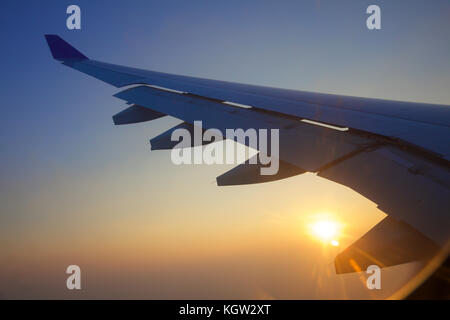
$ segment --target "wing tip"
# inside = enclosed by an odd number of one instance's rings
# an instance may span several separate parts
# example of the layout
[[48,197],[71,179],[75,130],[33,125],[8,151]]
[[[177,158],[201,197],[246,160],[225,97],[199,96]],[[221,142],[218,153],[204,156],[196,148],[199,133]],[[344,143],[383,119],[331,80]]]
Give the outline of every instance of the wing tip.
[[53,58],[60,61],[71,60],[85,60],[89,58],[87,57],[68,43],[63,39],[57,35],[53,34],[45,34],[45,38],[52,54]]

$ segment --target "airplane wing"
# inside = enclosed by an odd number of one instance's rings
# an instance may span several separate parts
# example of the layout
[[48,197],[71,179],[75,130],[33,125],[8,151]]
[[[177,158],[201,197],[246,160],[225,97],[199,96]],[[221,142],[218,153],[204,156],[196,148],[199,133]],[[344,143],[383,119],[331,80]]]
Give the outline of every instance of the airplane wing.
[[419,260],[426,260],[447,244],[450,227],[450,106],[350,97],[273,88],[190,77],[137,69],[91,60],[55,34],[45,36],[54,58],[63,64],[119,88],[126,87],[114,96],[129,104],[125,110],[113,116],[114,123],[118,125],[149,121],[169,115],[185,122],[151,140],[152,150],[172,149],[171,133],[178,127],[194,131],[194,121],[201,121],[204,128],[216,128],[223,132],[228,128],[279,129],[279,149],[280,169],[274,176],[260,175],[258,166],[246,162],[217,177],[217,185],[224,186],[269,182],[308,172],[351,188],[377,204],[388,216],[361,238],[339,254],[335,260],[336,273],[343,273],[364,270],[373,263],[383,267]]

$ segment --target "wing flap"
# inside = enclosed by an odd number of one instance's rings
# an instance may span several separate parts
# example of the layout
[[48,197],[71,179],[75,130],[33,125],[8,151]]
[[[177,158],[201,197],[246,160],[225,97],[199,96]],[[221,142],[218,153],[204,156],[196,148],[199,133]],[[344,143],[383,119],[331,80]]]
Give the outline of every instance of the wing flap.
[[[217,141],[204,141],[202,140],[198,142],[194,139],[191,140],[191,144],[189,146],[185,140],[180,145],[180,141],[172,141],[172,135],[175,130],[182,129],[186,130],[190,133],[192,137],[194,136],[195,126],[189,123],[184,122],[168,130],[154,138],[150,140],[151,150],[169,150],[175,148],[181,148],[194,147],[208,144]],[[201,133],[205,130],[200,129]]]
[[139,123],[157,119],[166,116],[165,114],[137,105],[133,105],[118,113],[112,117],[115,125],[119,125]]
[[[274,175],[261,175],[260,171],[263,166],[259,163],[253,165],[251,158],[244,163],[232,169],[216,178],[217,184],[219,186],[245,185],[250,184],[262,183],[276,181],[298,175],[306,172],[305,170],[286,162],[282,161],[279,162],[279,171]],[[253,156],[257,157],[258,155]]]
[[433,257],[439,251],[439,246],[430,239],[406,223],[402,221],[397,220],[389,215],[358,240],[335,257],[335,268],[337,274],[365,271],[370,265],[376,265],[381,268],[420,260],[425,261]]

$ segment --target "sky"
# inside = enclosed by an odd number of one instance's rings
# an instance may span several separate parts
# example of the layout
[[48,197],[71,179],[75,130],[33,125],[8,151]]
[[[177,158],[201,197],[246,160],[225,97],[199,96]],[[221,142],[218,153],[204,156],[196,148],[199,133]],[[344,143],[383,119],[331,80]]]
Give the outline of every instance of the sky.
[[[412,264],[382,270],[387,286],[379,292],[368,291],[361,280],[362,274],[339,276],[334,275],[333,259],[338,252],[356,240],[386,216],[376,205],[352,190],[310,174],[261,185],[218,188],[214,179],[233,166],[175,166],[170,161],[170,152],[151,152],[147,141],[179,122],[172,118],[127,126],[114,126],[110,117],[125,107],[123,102],[113,97],[117,89],[61,65],[52,59],[44,38],[47,33],[60,35],[90,58],[149,70],[276,87],[338,94],[450,105],[450,2],[446,1],[200,1],[5,1],[0,6],[0,33],[3,43],[0,55],[2,98],[0,136],[0,298],[286,298],[386,298],[411,278],[420,266]],[[340,246],[336,248],[325,245],[309,234],[308,226],[312,220],[324,215],[342,223]],[[65,268],[70,264],[80,265],[83,276],[83,289],[77,293],[65,288]],[[366,27],[366,9],[371,3],[381,6],[382,30],[370,32]],[[82,13],[81,30],[67,30],[65,9],[71,4],[79,5]]]

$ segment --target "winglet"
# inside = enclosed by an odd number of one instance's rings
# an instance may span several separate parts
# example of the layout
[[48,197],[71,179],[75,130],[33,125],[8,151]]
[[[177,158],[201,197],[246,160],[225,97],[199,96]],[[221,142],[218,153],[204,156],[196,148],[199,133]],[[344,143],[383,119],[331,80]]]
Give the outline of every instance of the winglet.
[[46,40],[48,44],[54,59],[62,61],[69,60],[84,60],[88,58],[60,37],[56,35],[45,35]]

